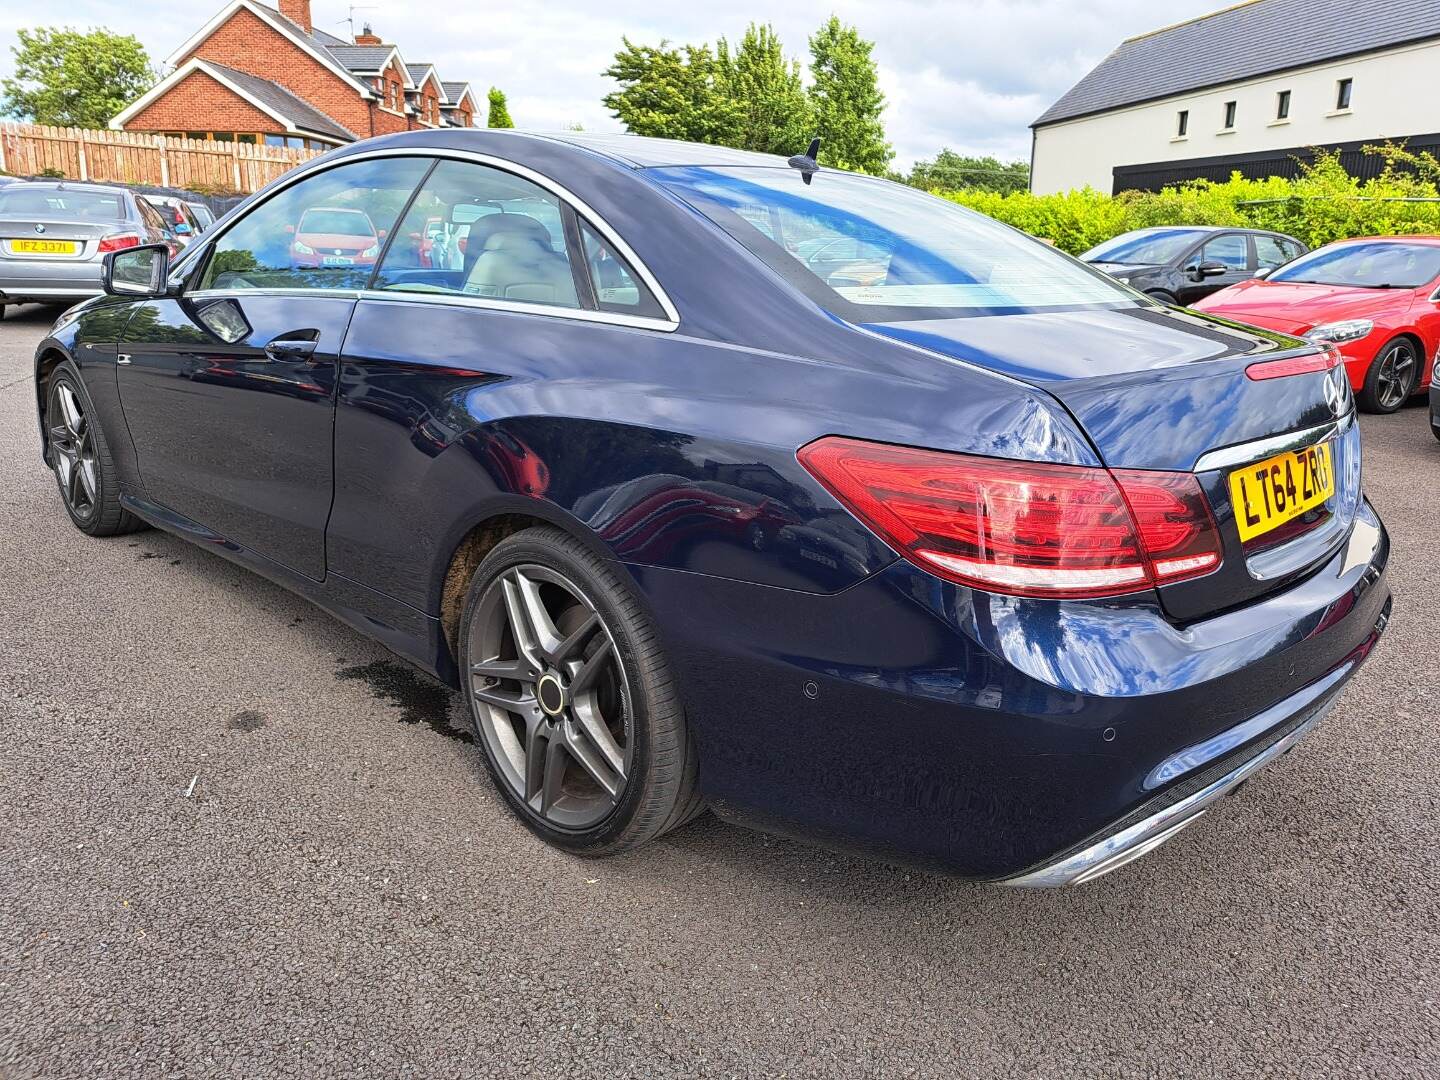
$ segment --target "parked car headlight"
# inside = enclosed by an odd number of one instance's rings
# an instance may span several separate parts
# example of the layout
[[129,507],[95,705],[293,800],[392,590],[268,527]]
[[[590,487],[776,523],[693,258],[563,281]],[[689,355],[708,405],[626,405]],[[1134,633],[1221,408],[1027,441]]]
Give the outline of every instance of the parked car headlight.
[[293,248],[296,253],[309,255],[315,253],[314,249],[301,241],[297,240],[293,242]]
[[1371,320],[1353,319],[1320,325],[1314,328],[1305,335],[1308,340],[1319,343],[1337,344],[1362,339],[1372,332],[1374,325]]
[[378,242],[365,249],[361,252],[362,257],[374,257],[378,255],[380,250],[380,245]]

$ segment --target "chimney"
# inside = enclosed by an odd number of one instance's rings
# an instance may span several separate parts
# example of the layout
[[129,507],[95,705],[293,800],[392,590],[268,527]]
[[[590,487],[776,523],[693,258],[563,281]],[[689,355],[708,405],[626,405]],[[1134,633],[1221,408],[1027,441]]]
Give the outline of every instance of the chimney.
[[382,44],[382,39],[373,33],[371,26],[368,22],[363,23],[362,32],[356,35],[354,39],[356,45],[378,45]]
[[307,34],[311,33],[313,29],[311,14],[311,6],[309,0],[279,0],[279,7],[280,13],[302,27]]

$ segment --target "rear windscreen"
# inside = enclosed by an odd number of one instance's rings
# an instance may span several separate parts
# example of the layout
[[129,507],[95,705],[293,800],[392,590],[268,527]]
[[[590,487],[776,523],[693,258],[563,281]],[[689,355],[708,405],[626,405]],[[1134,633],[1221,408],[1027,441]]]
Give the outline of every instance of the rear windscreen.
[[1138,304],[1143,302],[1112,279],[1023,234],[954,203],[899,184],[848,173],[820,171],[807,186],[800,171],[784,168],[690,168],[651,169],[652,175],[704,213],[782,275],[826,306],[865,322]]
[[12,187],[8,189],[0,189],[0,217],[33,217],[48,220],[122,220],[126,218],[122,198],[114,194],[46,188],[38,190]]

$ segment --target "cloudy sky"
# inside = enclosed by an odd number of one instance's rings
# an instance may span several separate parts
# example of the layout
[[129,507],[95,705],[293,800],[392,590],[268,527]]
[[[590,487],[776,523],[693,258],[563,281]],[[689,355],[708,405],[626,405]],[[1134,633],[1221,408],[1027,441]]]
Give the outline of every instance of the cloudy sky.
[[[807,37],[832,11],[876,43],[875,53],[889,105],[885,121],[901,167],[947,146],[963,152],[1022,159],[1029,157],[1028,124],[1123,38],[1220,8],[1230,0],[803,0],[676,2],[672,0],[555,0],[508,5],[368,0],[354,9],[356,21],[370,21],[379,35],[398,44],[406,61],[434,61],[445,79],[469,79],[480,93],[493,83],[506,91],[516,126],[547,130],[578,123],[588,130],[619,130],[600,100],[614,85],[601,76],[624,34],[636,42],[738,40],[751,19],[770,20],[791,54],[808,60]],[[158,63],[190,35],[224,0],[68,0],[54,18],[33,15],[41,6],[7,2],[0,11],[0,75],[9,74],[15,30],[35,22],[104,27],[138,36]],[[312,0],[315,25],[345,37],[350,6],[330,0]]]

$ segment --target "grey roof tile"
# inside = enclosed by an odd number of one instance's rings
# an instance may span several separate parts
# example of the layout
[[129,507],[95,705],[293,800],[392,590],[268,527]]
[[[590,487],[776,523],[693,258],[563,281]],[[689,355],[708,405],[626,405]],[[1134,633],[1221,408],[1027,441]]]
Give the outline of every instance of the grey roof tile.
[[327,50],[346,70],[360,72],[378,72],[395,47],[388,45],[375,46],[371,45],[343,45],[328,45]]
[[1036,120],[1034,127],[1178,94],[1428,38],[1440,37],[1440,0],[1251,0],[1225,10],[1125,41]]
[[210,61],[205,61],[246,93],[288,120],[298,129],[316,134],[329,136],[347,142],[356,140],[357,136],[275,82]]

